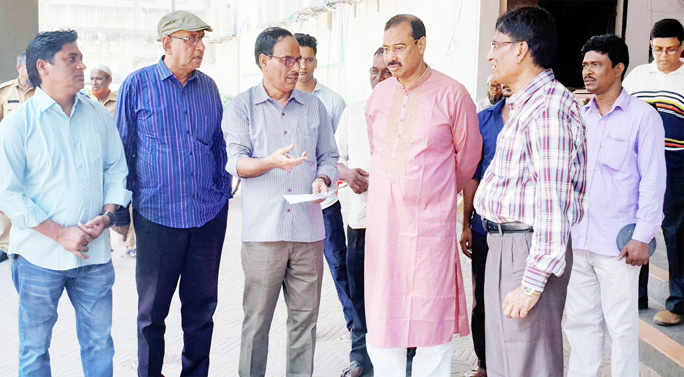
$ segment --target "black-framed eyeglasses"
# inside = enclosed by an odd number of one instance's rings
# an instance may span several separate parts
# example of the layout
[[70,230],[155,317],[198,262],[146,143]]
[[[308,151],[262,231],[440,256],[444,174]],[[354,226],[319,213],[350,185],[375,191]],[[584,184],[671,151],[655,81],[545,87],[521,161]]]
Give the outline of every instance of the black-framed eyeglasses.
[[411,44],[416,44],[420,40],[418,39],[414,39],[411,43],[407,44],[401,43],[402,44],[397,44],[390,46],[382,46],[379,51],[381,50],[381,54],[385,55],[386,54],[390,52],[394,53],[396,55],[403,55],[406,51],[406,47],[410,45]]
[[296,58],[292,57],[283,57],[272,55],[265,55],[271,58],[275,58],[279,60],[281,63],[288,67],[292,67],[296,63],[300,65],[302,65],[302,63],[307,59],[305,59],[301,57]]
[[497,49],[499,47],[503,45],[520,43],[522,41],[514,41],[498,42],[492,41],[490,49],[493,51]]

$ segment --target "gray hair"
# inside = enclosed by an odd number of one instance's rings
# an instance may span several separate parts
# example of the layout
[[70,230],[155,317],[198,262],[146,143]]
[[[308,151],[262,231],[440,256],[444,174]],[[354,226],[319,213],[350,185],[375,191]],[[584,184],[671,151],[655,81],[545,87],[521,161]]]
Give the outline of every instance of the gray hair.
[[25,66],[26,64],[26,54],[24,51],[17,56],[16,61],[17,66]]

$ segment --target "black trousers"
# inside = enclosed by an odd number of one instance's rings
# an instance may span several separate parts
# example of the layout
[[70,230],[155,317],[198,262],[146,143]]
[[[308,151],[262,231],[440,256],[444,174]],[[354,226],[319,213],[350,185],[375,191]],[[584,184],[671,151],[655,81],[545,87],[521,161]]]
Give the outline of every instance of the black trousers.
[[485,307],[484,296],[485,270],[488,251],[487,236],[472,231],[472,261],[471,265],[474,296],[471,323],[472,335],[475,352],[479,360],[479,367],[486,370],[485,345]]
[[347,245],[346,262],[351,303],[353,307],[353,315],[351,339],[351,344],[350,361],[357,361],[363,368],[364,374],[370,372],[373,368],[366,347],[366,336],[367,330],[366,326],[364,296],[364,271],[365,249],[365,241],[366,229],[353,229],[347,226]]
[[217,286],[220,258],[226,232],[228,203],[216,217],[201,227],[184,229],[167,227],[147,220],[134,209],[133,216],[137,235],[136,282],[138,294],[138,375],[142,377],[159,377],[161,373],[165,349],[164,337],[165,329],[165,322],[176,287],[179,286],[184,347],[182,354],[182,367],[181,376],[208,376],[209,357],[213,328],[213,316],[217,303]]

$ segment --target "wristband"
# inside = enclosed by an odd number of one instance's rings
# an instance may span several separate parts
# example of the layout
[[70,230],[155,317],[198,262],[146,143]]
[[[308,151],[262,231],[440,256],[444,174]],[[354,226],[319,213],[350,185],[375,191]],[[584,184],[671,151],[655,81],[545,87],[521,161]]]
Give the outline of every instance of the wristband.
[[103,211],[102,211],[100,215],[104,215],[108,217],[109,218],[109,222],[107,226],[104,227],[107,228],[108,228],[114,225],[115,217],[114,213],[110,212],[112,211],[105,210]]

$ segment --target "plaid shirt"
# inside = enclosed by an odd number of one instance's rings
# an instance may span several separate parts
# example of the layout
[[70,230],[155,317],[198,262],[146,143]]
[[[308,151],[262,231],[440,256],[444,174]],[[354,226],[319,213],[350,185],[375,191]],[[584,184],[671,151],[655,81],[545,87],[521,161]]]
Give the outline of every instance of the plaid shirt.
[[561,275],[565,268],[564,256],[570,237],[570,227],[582,219],[586,174],[586,146],[585,131],[580,108],[566,88],[556,81],[552,70],[548,69],[539,74],[519,92],[506,100],[511,109],[511,116],[498,136],[496,152],[493,161],[484,174],[474,201],[475,208],[482,218],[499,223],[518,221],[533,226],[534,233],[522,281],[522,285],[542,292],[550,274]]

